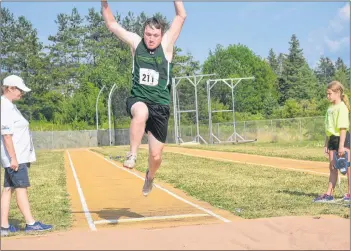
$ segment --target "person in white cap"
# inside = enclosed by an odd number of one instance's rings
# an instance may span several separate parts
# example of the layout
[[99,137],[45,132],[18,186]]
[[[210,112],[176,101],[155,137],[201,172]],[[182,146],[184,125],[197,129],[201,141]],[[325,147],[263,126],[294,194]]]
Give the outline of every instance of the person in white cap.
[[1,236],[6,236],[18,230],[14,226],[9,224],[8,218],[9,214],[12,191],[16,191],[17,204],[25,219],[26,223],[25,232],[36,231],[52,230],[52,225],[47,225],[33,219],[28,198],[27,189],[30,185],[28,171],[30,163],[35,161],[36,157],[29,128],[29,123],[23,116],[13,103],[15,101],[20,100],[25,93],[31,91],[25,84],[22,78],[15,75],[10,75],[3,80],[1,102],[1,163],[4,168],[4,186],[1,197]]

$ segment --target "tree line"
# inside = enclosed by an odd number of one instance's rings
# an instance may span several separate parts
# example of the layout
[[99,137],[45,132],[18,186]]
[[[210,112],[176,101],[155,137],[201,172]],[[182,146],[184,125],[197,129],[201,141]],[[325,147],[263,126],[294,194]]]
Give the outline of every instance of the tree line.
[[[55,20],[56,32],[48,37],[49,44],[44,44],[39,39],[37,30],[23,15],[17,18],[6,8],[1,8],[0,50],[1,56],[1,80],[9,74],[19,74],[32,89],[18,104],[19,109],[34,125],[38,123],[55,125],[57,128],[84,129],[94,128],[96,123],[95,108],[96,98],[101,88],[105,86],[98,104],[100,127],[107,127],[107,104],[108,92],[115,83],[117,88],[112,97],[112,106],[114,121],[118,127],[128,127],[128,117],[125,111],[125,100],[129,94],[131,86],[131,71],[132,59],[129,47],[116,38],[106,27],[100,11],[93,8],[89,9],[88,14],[83,17],[75,7],[70,13],[59,13]],[[289,50],[286,54],[275,52],[271,49],[267,58],[257,55],[249,48],[242,44],[233,44],[226,47],[219,44],[210,52],[202,65],[189,53],[184,53],[180,47],[176,47],[173,63],[174,67],[173,77],[199,74],[216,74],[215,78],[233,78],[254,76],[255,80],[245,80],[235,88],[235,107],[237,120],[284,118],[324,115],[328,103],[325,97],[326,84],[333,80],[338,80],[348,89],[350,70],[339,57],[335,63],[328,57],[321,57],[315,70],[308,65],[297,37],[293,34],[289,43]],[[226,85],[217,84],[211,92],[213,109],[232,109],[231,91]],[[137,33],[142,36],[143,23],[149,17],[144,13],[136,14],[129,12],[125,17],[116,12],[115,17],[126,29]],[[194,109],[194,88],[185,82],[179,85],[178,92],[181,109]],[[207,101],[206,86],[205,81],[199,85],[198,93],[200,121],[207,121]],[[221,122],[230,121],[231,114],[219,113],[213,117],[213,122]],[[181,118],[186,122],[194,122],[194,114],[186,114]],[[160,13],[154,14],[169,24],[167,18]]]

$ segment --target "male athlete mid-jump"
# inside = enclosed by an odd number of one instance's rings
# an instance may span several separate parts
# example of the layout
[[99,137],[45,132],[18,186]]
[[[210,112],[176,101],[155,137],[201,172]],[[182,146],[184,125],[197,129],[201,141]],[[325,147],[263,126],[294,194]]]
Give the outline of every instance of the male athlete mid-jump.
[[169,29],[165,32],[165,23],[160,19],[153,17],[147,20],[144,25],[144,33],[142,38],[138,35],[125,29],[117,23],[111,11],[107,1],[102,1],[102,13],[107,27],[112,32],[121,40],[130,46],[133,58],[132,79],[132,86],[131,95],[126,102],[128,114],[131,116],[130,133],[130,151],[127,155],[123,166],[130,168],[134,168],[137,157],[137,152],[141,142],[144,132],[148,133],[149,155],[148,168],[146,172],[145,181],[143,188],[143,193],[146,197],[151,191],[153,186],[153,180],[156,172],[160,166],[162,153],[166,140],[170,110],[169,112],[171,79],[173,50],[186,18],[186,12],[182,1],[175,0],[174,3],[176,15]]

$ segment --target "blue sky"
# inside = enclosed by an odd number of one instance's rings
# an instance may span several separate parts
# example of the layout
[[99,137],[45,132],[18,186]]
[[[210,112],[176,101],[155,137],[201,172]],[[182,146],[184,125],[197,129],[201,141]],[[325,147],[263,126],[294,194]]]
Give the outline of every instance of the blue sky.
[[[224,46],[240,43],[246,45],[258,55],[266,57],[270,48],[273,48],[276,53],[287,53],[289,47],[288,43],[293,33],[297,35],[306,58],[311,66],[314,67],[321,55],[327,56],[334,60],[341,57],[347,65],[350,65],[350,8],[349,3],[341,2],[288,2],[282,3],[272,2],[184,2],[188,16],[182,32],[177,42],[177,46],[181,47],[185,52],[189,52],[202,63],[207,57],[210,50],[215,48],[218,43]],[[89,8],[100,9],[100,2],[3,2],[2,6],[8,8],[16,17],[23,15],[30,21],[37,30],[40,40],[47,43],[47,37],[56,33],[57,27],[54,21],[58,13],[65,13],[69,14],[73,7],[76,7],[81,15],[87,14]],[[174,16],[173,2],[109,2],[114,14],[117,10],[124,16],[130,11],[138,15],[143,10],[148,16],[160,11],[171,21]]]

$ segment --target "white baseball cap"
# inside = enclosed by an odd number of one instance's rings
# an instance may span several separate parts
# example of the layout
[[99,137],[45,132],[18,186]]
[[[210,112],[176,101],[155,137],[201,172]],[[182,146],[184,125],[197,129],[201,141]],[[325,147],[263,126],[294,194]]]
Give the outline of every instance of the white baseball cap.
[[32,90],[26,86],[22,78],[18,76],[14,75],[9,75],[11,76],[7,76],[3,81],[3,86],[14,86],[24,91],[24,92],[28,92]]

